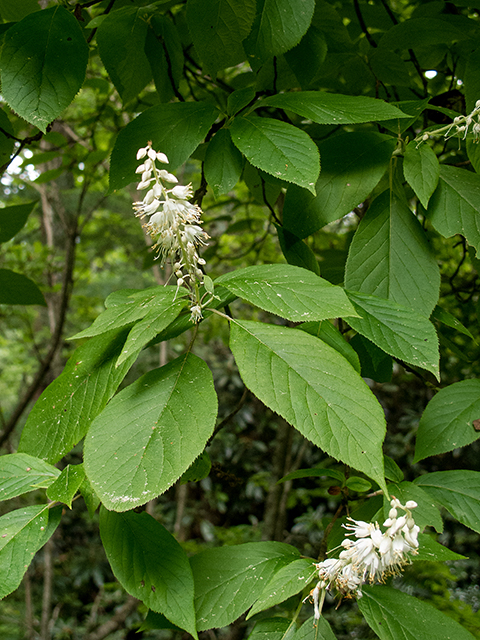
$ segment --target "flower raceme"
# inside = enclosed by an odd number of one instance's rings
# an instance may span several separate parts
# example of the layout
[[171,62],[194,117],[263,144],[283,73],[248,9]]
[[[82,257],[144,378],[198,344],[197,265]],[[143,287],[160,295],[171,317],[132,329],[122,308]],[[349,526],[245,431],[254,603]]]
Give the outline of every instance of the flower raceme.
[[[346,536],[341,544],[342,550],[338,558],[330,558],[315,564],[320,580],[309,596],[313,599],[315,620],[320,617],[326,591],[334,590],[341,597],[353,598],[362,596],[362,585],[366,582],[382,582],[389,576],[399,574],[405,564],[410,562],[408,555],[417,555],[419,527],[414,522],[412,511],[418,505],[412,500],[403,505],[395,497],[390,502],[391,507],[388,517],[383,524],[386,530],[382,531],[377,522],[369,523],[349,518],[347,524],[342,525],[347,531]],[[405,511],[403,515],[398,515],[398,509]]]
[[168,164],[168,159],[165,154],[154,150],[150,141],[146,147],[139,148],[136,158],[142,162],[135,171],[142,176],[137,186],[138,191],[148,189],[142,201],[133,203],[135,215],[143,219],[149,217],[148,221],[142,225],[154,241],[154,247],[163,267],[167,260],[171,260],[178,287],[186,287],[190,294],[191,306],[191,321],[198,322],[202,317],[202,307],[209,303],[211,299],[204,303],[199,291],[199,286],[205,282],[202,268],[206,261],[198,256],[198,247],[205,244],[209,237],[201,226],[201,208],[188,201],[194,195],[191,186],[180,186],[175,176],[164,169],[157,168],[157,163]]

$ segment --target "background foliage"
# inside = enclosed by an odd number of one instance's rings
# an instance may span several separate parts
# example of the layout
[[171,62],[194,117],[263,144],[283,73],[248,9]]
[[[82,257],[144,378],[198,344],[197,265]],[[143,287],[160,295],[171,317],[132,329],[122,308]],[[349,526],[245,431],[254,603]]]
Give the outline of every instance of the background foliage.
[[[463,0],[445,2],[278,0],[92,0],[0,0],[1,73],[0,158],[3,173],[0,218],[0,447],[0,531],[0,636],[5,639],[224,638],[279,639],[414,638],[419,640],[480,637],[478,541],[480,530],[478,281],[480,130],[480,60],[478,11]],[[175,287],[163,287],[169,275],[155,263],[149,239],[134,216],[136,151],[150,142],[166,155],[181,184],[193,183],[210,241],[203,254],[218,297],[211,305],[232,319],[208,311],[196,330]],[[327,600],[316,628],[307,595],[316,582],[313,564],[341,542],[346,515],[382,523],[389,511],[383,488],[403,501],[416,500],[420,549],[415,561],[385,586],[366,586],[360,602]]]

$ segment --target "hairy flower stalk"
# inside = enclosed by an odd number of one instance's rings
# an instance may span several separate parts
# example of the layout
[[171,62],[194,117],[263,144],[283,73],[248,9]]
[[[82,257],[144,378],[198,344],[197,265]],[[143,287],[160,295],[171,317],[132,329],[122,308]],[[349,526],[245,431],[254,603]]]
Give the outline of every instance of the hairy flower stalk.
[[150,141],[146,147],[140,148],[137,153],[137,160],[142,160],[135,173],[141,174],[141,180],[137,186],[138,191],[148,189],[142,201],[133,203],[134,214],[142,219],[150,217],[143,227],[155,242],[154,247],[163,267],[167,260],[171,261],[174,274],[177,280],[177,287],[185,287],[189,292],[191,304],[191,322],[198,322],[202,317],[202,308],[211,301],[212,296],[204,303],[205,294],[201,297],[199,287],[205,282],[202,268],[206,261],[198,256],[198,246],[205,245],[209,236],[201,229],[201,208],[189,202],[193,194],[191,186],[180,186],[175,176],[164,169],[159,169],[155,163],[168,164],[168,159],[165,154],[154,150]]
[[[347,531],[346,537],[341,544],[342,550],[338,558],[330,558],[315,564],[320,580],[309,595],[313,601],[315,619],[319,619],[326,591],[334,591],[342,598],[362,598],[362,585],[366,582],[383,582],[387,577],[399,574],[404,566],[410,562],[408,555],[417,555],[419,527],[415,523],[411,511],[418,505],[413,501],[409,501],[403,506],[398,499],[392,498],[388,519],[382,525],[387,528],[383,533],[377,522],[369,523],[349,518],[349,523],[342,525]],[[398,509],[404,510],[404,515],[398,516]]]
[[474,143],[480,142],[480,100],[477,100],[474,108],[469,114],[456,116],[451,124],[421,134],[415,138],[418,147],[424,142],[426,142],[429,138],[434,136],[443,135],[446,140],[457,135],[462,137],[464,141],[467,137],[467,135],[471,135]]

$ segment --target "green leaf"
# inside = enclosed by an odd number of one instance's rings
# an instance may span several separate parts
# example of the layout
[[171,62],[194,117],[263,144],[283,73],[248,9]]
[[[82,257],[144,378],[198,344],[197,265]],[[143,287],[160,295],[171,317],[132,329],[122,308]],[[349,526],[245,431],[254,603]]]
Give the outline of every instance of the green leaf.
[[72,101],[83,84],[88,60],[89,50],[80,27],[74,15],[61,6],[56,6],[30,14],[7,31],[0,59],[0,67],[2,71],[2,96],[12,109],[28,122],[45,132],[47,127]]
[[446,44],[452,42],[457,42],[469,37],[465,31],[458,28],[450,21],[430,17],[411,18],[394,26],[387,31],[380,40],[378,48],[387,50],[408,49],[412,49],[417,50],[419,46],[426,47],[433,45]]
[[187,556],[180,545],[168,531],[150,515],[145,512],[138,514],[133,512],[121,513],[110,512],[103,508],[100,512],[100,533],[106,553],[114,574],[127,592],[139,599],[153,611],[164,614],[171,622],[197,638],[193,600],[194,596],[194,586],[192,573]]
[[12,498],[29,492],[39,487],[46,487],[50,485],[60,473],[57,468],[35,457],[26,454],[18,453],[4,455],[0,457],[0,500],[7,500]]
[[[13,151],[14,145],[14,131],[11,123],[8,117],[4,111],[0,108],[0,128],[4,130],[0,132],[0,166],[4,170],[10,161],[10,157]],[[0,234],[3,234],[1,220],[0,222]],[[22,206],[29,206],[27,205],[19,205]]]
[[115,363],[122,349],[126,335],[125,331],[116,331],[96,337],[76,349],[68,361],[61,375],[51,383],[36,402],[28,417],[20,438],[19,451],[35,455],[52,463],[57,462],[77,444],[85,435],[93,418],[101,411],[112,396],[130,368],[132,361],[125,362],[121,367],[116,368]]
[[148,141],[152,141],[153,148],[167,154],[169,161],[169,170],[173,171],[188,159],[205,137],[218,115],[218,110],[213,106],[205,102],[186,102],[153,106],[146,110],[119,132],[112,152],[110,172],[110,191],[116,191],[139,179],[135,172],[138,165],[136,154],[139,148],[146,145]]
[[331,478],[337,480],[343,484],[345,481],[345,475],[341,472],[334,469],[314,468],[310,469],[300,469],[290,473],[278,480],[277,484],[296,479],[308,477]]
[[286,260],[290,264],[307,269],[320,276],[320,269],[317,258],[314,253],[306,243],[301,239],[280,225],[275,225],[277,230],[278,237],[281,248]]
[[351,476],[345,481],[345,486],[349,489],[355,492],[362,493],[366,492],[370,490],[372,486],[370,482],[361,477],[357,476]]
[[419,546],[417,555],[412,555],[411,557],[412,561],[436,561],[441,562],[465,559],[465,557],[452,551],[451,550],[435,541],[429,534],[418,533],[418,538]]
[[248,267],[225,274],[216,279],[216,283],[220,284],[239,296],[265,310],[295,322],[314,320],[320,320],[342,316],[348,317],[355,312],[349,302],[345,293],[341,287],[332,285],[308,270],[285,264],[272,264]]
[[144,51],[148,27],[147,20],[148,16],[144,8],[130,7],[126,6],[111,12],[107,15],[98,28],[96,38],[101,59],[124,104],[134,99],[152,79],[152,74],[150,65]]
[[243,167],[243,159],[241,154],[232,142],[229,130],[225,129],[220,129],[210,142],[207,148],[204,168],[206,180],[211,187],[216,198],[220,195],[228,192],[233,188],[240,178]]
[[229,116],[233,116],[246,107],[249,103],[253,101],[255,97],[255,90],[251,87],[246,87],[241,89],[238,89],[229,94],[227,101],[227,113]]
[[252,322],[235,322],[231,323],[230,345],[244,383],[261,401],[298,429],[304,436],[331,456],[363,472],[386,489],[383,474],[383,457],[381,446],[385,432],[385,422],[383,410],[365,383],[347,361],[334,349],[316,338],[295,329]]
[[302,558],[294,561],[279,569],[265,585],[262,592],[249,612],[247,616],[247,620],[257,613],[281,603],[300,592],[311,582],[318,573],[315,569],[313,561]]
[[13,3],[9,0],[0,0],[0,11],[3,19],[7,22],[16,22],[21,20],[29,14],[41,10],[37,0],[17,0]]
[[175,625],[170,622],[164,615],[150,610],[149,609],[147,615],[142,624],[137,631],[138,633],[142,631],[153,629],[170,629],[174,630],[181,631],[181,629]]
[[466,239],[476,250],[478,255],[480,248],[480,175],[471,171],[448,165],[441,165],[438,187],[430,200],[427,215],[428,219],[437,231],[445,237],[450,237],[456,234],[462,234]]
[[73,499],[85,479],[85,472],[82,464],[75,465],[67,465],[62,471],[59,477],[51,484],[47,490],[47,496],[50,500],[64,503],[71,509]]
[[431,319],[435,319],[445,325],[450,327],[467,336],[474,340],[474,337],[468,329],[454,316],[439,306],[437,305],[433,311],[431,315]]
[[313,16],[315,5],[315,0],[303,0],[300,8],[296,0],[266,0],[258,5],[260,9],[256,17],[250,34],[244,43],[245,49],[248,53],[250,62],[255,71],[261,64],[273,56],[277,56],[291,49],[298,44],[307,31]]
[[230,130],[233,142],[246,157],[252,165],[282,180],[296,184],[307,189],[315,195],[315,186],[320,170],[320,162],[318,150],[311,138],[302,130],[290,124],[270,118],[253,116],[235,118],[231,125]]
[[154,15],[150,17],[145,47],[145,54],[149,60],[155,86],[161,102],[169,102],[174,96],[182,77],[184,62],[184,57],[181,39],[173,22],[165,15]]
[[80,487],[80,492],[83,497],[89,513],[90,517],[93,518],[96,511],[100,504],[100,499],[96,495],[91,486],[89,480],[85,477]]
[[0,269],[0,304],[21,305],[37,305],[47,306],[44,297],[37,285],[30,279],[23,275],[7,269]]
[[[36,552],[41,548],[53,533],[59,521],[58,511],[54,514],[49,514],[48,505],[43,504],[25,507],[11,512],[0,518],[0,599],[13,592],[19,585]],[[49,515],[53,518],[49,527]]]
[[415,479],[415,484],[423,488],[438,502],[443,506],[464,525],[480,533],[480,473],[468,470],[454,470],[429,473]]
[[191,354],[187,354],[162,367],[149,372],[121,391],[93,422],[85,440],[84,455],[86,472],[94,490],[107,508],[117,511],[124,511],[143,504],[165,491],[177,480],[203,450],[214,429],[217,412],[217,400],[210,371],[201,359]]
[[317,196],[295,185],[288,187],[283,210],[283,222],[285,227],[301,238],[305,238],[327,224],[347,214],[366,199],[387,170],[395,145],[395,139],[389,136],[373,132],[351,132],[332,137],[320,143],[319,148],[322,161],[322,169],[315,186]]
[[11,206],[0,209],[0,242],[6,242],[15,236],[25,224],[29,216],[36,204],[36,201],[24,204]]
[[200,454],[200,455],[192,464],[182,475],[180,481],[182,485],[188,482],[197,482],[205,478],[209,475],[211,468],[211,461],[208,453],[205,451]]
[[192,36],[195,49],[204,63],[205,71],[215,77],[219,70],[236,65],[245,60],[246,55],[241,42],[250,34],[256,11],[256,0],[189,0],[187,4],[186,18],[189,30]]
[[294,640],[337,640],[329,624],[322,615],[319,620],[314,620],[313,617],[306,620],[300,628],[295,632]]
[[[166,295],[162,301],[161,297],[155,296],[155,302],[149,303],[149,309],[146,315],[133,326],[128,335],[124,346],[116,364],[118,366],[128,359],[132,358],[136,358],[145,345],[147,344],[172,323],[177,317],[180,311],[187,302],[181,299],[174,301],[170,300],[168,295]],[[184,290],[179,290],[179,297],[185,295]]]
[[437,187],[440,174],[440,166],[437,157],[429,145],[423,144],[417,148],[416,143],[413,141],[407,145],[404,156],[403,169],[405,178],[412,188],[425,209],[428,207],[428,203],[431,196]]
[[440,390],[428,404],[420,420],[417,433],[414,463],[427,457],[447,452],[472,443],[480,437],[480,432],[474,428],[474,421],[480,421],[480,379],[471,379],[454,383]]
[[291,111],[318,124],[349,124],[371,122],[396,118],[405,118],[409,116],[397,108],[381,100],[363,96],[344,95],[322,91],[303,91],[273,95],[255,104],[255,108],[269,106]]
[[195,585],[195,603],[198,631],[226,626],[235,620],[249,608],[261,594],[266,583],[278,569],[299,558],[299,551],[290,545],[277,542],[256,542],[210,549],[201,552],[190,559]]
[[[397,484],[395,483],[388,486],[390,495],[395,496],[403,504],[410,500],[416,501],[418,507],[414,509],[412,513],[416,524],[423,530],[427,526],[432,526],[440,534],[443,530],[443,522],[438,508],[428,493],[420,487],[413,483],[404,481]],[[384,517],[388,518],[388,513],[391,507],[389,500],[384,495]]]
[[454,620],[430,605],[396,589],[384,586],[363,586],[362,591],[364,596],[358,601],[358,605],[368,624],[381,640],[474,640],[474,636]]
[[[172,286],[158,286],[127,294],[122,291],[116,292],[118,304],[107,307],[105,311],[101,313],[90,327],[74,335],[69,339],[76,339],[97,336],[115,329],[124,328],[143,318],[148,317],[147,324],[153,320],[158,313],[163,318],[165,313],[167,318],[174,314],[172,320],[179,314],[174,312],[177,308],[173,301],[175,297],[182,297],[187,295],[188,291]],[[134,351],[131,344],[129,351]],[[143,332],[146,326],[143,325]]]
[[393,196],[390,201],[390,192],[386,191],[375,199],[360,223],[350,246],[345,275],[345,288],[391,300],[429,317],[438,300],[440,281],[440,274],[437,262],[433,255],[421,225],[408,207]]
[[369,378],[377,382],[388,382],[392,379],[393,365],[393,361],[391,357],[369,340],[358,333],[350,339],[349,344],[354,350],[360,362],[360,375],[364,378]]
[[346,340],[337,328],[330,321],[321,321],[319,322],[307,322],[300,325],[297,328],[306,332],[322,340],[340,353],[352,366],[360,375],[361,372],[359,359],[356,352]]
[[439,362],[438,339],[433,325],[428,319],[411,309],[384,299],[362,293],[347,291],[348,296],[359,316],[349,318],[348,322],[353,329],[370,340],[386,353],[407,363],[421,368],[431,372],[439,379]]
[[[294,628],[290,627],[291,621],[285,618],[268,618],[257,621],[251,633],[248,637],[248,640],[292,640],[295,632]],[[289,627],[291,632],[287,636],[286,634]]]
[[398,465],[393,459],[386,455],[384,455],[385,475],[386,478],[395,482],[402,482],[404,478],[404,474]]
[[[307,89],[315,80],[318,75],[327,54],[328,48],[324,34],[312,23],[299,44],[289,51],[285,53],[285,60],[294,73],[302,88]],[[309,64],[305,64],[305,60],[309,60]]]

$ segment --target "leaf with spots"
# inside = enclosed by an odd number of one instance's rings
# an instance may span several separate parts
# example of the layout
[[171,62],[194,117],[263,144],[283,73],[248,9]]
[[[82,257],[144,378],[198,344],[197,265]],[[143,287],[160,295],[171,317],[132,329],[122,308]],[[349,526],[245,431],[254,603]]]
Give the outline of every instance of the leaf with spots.
[[247,321],[231,323],[230,345],[245,385],[265,404],[299,430],[304,436],[331,456],[366,474],[386,490],[384,478],[382,444],[385,433],[385,421],[383,409],[360,376],[343,356],[321,340],[299,330]]
[[60,472],[57,468],[36,457],[22,453],[17,453],[0,456],[0,500],[7,500],[24,494],[34,490],[40,487],[48,487],[59,476]]
[[115,576],[127,592],[140,600],[153,611],[164,615],[169,621],[197,638],[194,605],[194,584],[192,572],[187,556],[178,542],[166,529],[151,516],[145,512],[138,514],[133,512],[115,513],[102,508],[100,512],[100,532],[105,551]]
[[151,371],[120,392],[94,421],[85,439],[84,456],[85,469],[93,489],[108,509],[123,512],[143,504],[167,490],[183,473],[203,450],[214,429],[217,412],[217,399],[210,370],[201,359],[191,354],[187,354],[176,359],[165,366]]

